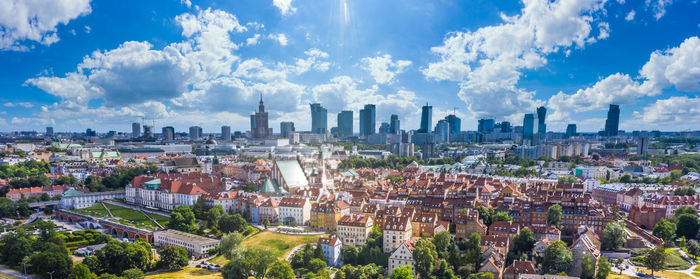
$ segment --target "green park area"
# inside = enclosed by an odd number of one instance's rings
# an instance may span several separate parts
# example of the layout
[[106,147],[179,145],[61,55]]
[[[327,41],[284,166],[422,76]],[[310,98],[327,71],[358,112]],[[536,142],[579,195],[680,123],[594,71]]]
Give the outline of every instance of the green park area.
[[[281,259],[285,258],[295,246],[311,243],[316,243],[320,235],[295,235],[283,234],[269,231],[265,231],[246,238],[242,243],[242,247],[258,247],[266,249],[272,252],[277,257]],[[222,256],[218,256],[210,262],[223,265],[229,261]]]
[[145,278],[152,279],[170,279],[189,278],[210,279],[217,278],[221,278],[221,274],[219,272],[193,267],[186,267],[181,270],[176,272],[163,272],[155,273],[151,275],[146,275]]
[[159,222],[162,226],[166,226],[169,221],[169,217],[162,216],[160,215],[147,213],[120,206],[104,203],[105,204],[99,203],[87,208],[73,210],[74,212],[97,217],[110,217],[108,211],[103,207],[105,206],[109,209],[114,217],[110,220],[124,224],[146,229],[156,229],[159,227],[145,215],[147,215]]

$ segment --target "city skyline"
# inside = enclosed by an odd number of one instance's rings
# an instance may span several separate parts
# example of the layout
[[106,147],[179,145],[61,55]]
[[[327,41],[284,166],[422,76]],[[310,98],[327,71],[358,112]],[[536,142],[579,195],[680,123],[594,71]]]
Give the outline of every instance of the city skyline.
[[[525,113],[534,113],[539,106],[547,107],[547,131],[565,132],[568,124],[577,124],[577,132],[595,132],[603,130],[609,104],[620,104],[619,130],[681,131],[694,128],[700,119],[699,77],[700,28],[699,5],[692,2],[642,1],[532,1],[494,4],[472,2],[442,4],[409,1],[399,4],[340,1],[318,5],[297,1],[244,1],[224,4],[207,1],[172,1],[162,4],[124,1],[117,4],[82,0],[40,11],[23,2],[12,8],[15,21],[0,21],[7,31],[0,39],[0,60],[5,62],[0,73],[0,130],[43,130],[50,125],[58,132],[92,129],[101,133],[111,130],[128,131],[132,122],[184,131],[195,125],[212,132],[229,125],[233,131],[247,131],[261,94],[265,97],[270,125],[279,134],[280,122],[293,121],[299,131],[311,130],[309,103],[320,103],[331,116],[327,128],[335,127],[334,117],[343,110],[353,110],[353,131],[359,131],[360,110],[367,104],[376,104],[376,128],[396,113],[404,130],[419,129],[422,104],[433,105],[432,130],[437,121],[456,111],[464,130],[477,130],[478,118],[520,124]],[[507,47],[501,42],[515,34],[518,39]],[[570,20],[556,20],[555,13]]]

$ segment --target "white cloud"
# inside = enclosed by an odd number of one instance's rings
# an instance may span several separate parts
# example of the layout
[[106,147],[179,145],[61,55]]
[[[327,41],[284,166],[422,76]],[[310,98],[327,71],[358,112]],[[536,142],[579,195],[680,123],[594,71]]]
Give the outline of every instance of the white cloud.
[[631,122],[639,122],[647,127],[654,127],[665,130],[676,129],[697,129],[697,123],[700,123],[700,98],[695,97],[691,98],[684,96],[677,96],[666,99],[661,99],[645,107],[642,113],[638,112],[634,112],[635,119]]
[[630,21],[634,20],[636,14],[635,10],[631,10],[626,16],[625,19],[626,21]]
[[304,59],[300,58],[296,59],[296,63],[292,70],[297,74],[301,74],[313,69],[317,71],[323,72],[327,71],[330,67],[330,62],[324,61],[330,57],[327,53],[315,48],[313,48],[304,52],[307,57]]
[[273,5],[279,9],[282,15],[287,15],[292,14],[296,12],[296,8],[291,5],[292,4],[292,0],[273,0]]
[[[487,116],[508,117],[520,112],[532,110],[541,102],[533,100],[534,93],[516,87],[524,70],[536,69],[547,64],[546,55],[563,50],[567,55],[572,48],[581,48],[597,40],[592,31],[596,16],[603,8],[606,0],[564,0],[552,2],[547,0],[529,0],[525,2],[520,14],[513,16],[500,15],[504,23],[480,28],[475,31],[463,31],[448,33],[442,45],[431,48],[431,52],[439,56],[439,61],[429,64],[422,71],[426,78],[440,81],[444,80],[460,82],[459,97],[464,100],[475,117]],[[599,34],[597,39],[606,39],[609,35],[609,26],[603,22],[598,22]]]
[[86,25],[85,27],[84,25],[85,32],[86,34],[90,34],[91,30],[91,27]]
[[377,83],[382,84],[387,84],[393,82],[395,76],[403,72],[406,68],[412,64],[412,62],[407,60],[401,60],[393,61],[391,55],[387,54],[381,55],[381,53],[375,57],[366,57],[361,59],[361,67],[369,72]]
[[260,34],[255,34],[254,36],[246,39],[246,45],[248,46],[257,45],[261,36]]
[[548,106],[552,108],[554,112],[549,119],[556,121],[562,121],[567,120],[571,112],[579,112],[605,109],[609,103],[615,103],[624,105],[634,103],[638,97],[659,95],[663,89],[673,86],[678,90],[688,92],[700,92],[700,43],[700,39],[696,37],[689,37],[680,46],[661,51],[656,51],[651,54],[649,59],[639,72],[640,76],[637,81],[626,74],[617,73],[609,76],[599,81],[590,87],[578,90],[575,94],[567,94],[560,92],[549,99]]
[[63,0],[41,1],[5,0],[0,2],[0,50],[5,50],[26,51],[30,42],[34,42],[48,46],[60,40],[57,34],[57,26],[60,24],[66,25],[72,20],[78,17],[91,13],[90,0]]
[[32,103],[28,102],[21,102],[15,103],[11,102],[7,102],[3,104],[3,106],[8,107],[15,107],[32,108],[34,105]]
[[268,35],[268,39],[271,39],[277,41],[280,45],[285,46],[288,44],[288,40],[285,34],[281,33],[276,33],[278,34],[270,34]]
[[180,0],[180,3],[188,7],[189,8],[191,8],[192,4],[191,0]]
[[656,19],[658,20],[665,15],[666,11],[666,6],[670,5],[673,1],[674,0],[646,0],[645,2],[647,7],[651,8],[655,18]]

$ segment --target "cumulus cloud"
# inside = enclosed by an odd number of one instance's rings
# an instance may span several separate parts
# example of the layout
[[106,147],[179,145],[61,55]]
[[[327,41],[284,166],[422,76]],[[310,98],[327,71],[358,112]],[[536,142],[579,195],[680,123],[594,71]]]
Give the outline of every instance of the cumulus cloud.
[[72,20],[81,16],[88,15],[91,11],[90,0],[64,0],[42,1],[5,0],[0,2],[0,50],[27,51],[29,46],[33,42],[48,46],[60,40],[57,34],[57,26],[60,24],[66,25]]
[[279,9],[282,15],[287,15],[292,14],[296,12],[296,8],[292,7],[292,0],[273,0],[273,5]]
[[636,14],[635,10],[631,10],[626,16],[625,19],[626,21],[630,21],[634,20]]
[[685,124],[683,128],[697,128],[697,125],[700,121],[700,98],[690,98],[686,96],[677,96],[659,100],[643,108],[643,113],[635,112],[635,118],[642,120],[647,124],[655,125],[657,127],[663,127],[668,124],[676,126]]
[[596,15],[602,11],[606,0],[565,0],[552,2],[547,0],[528,0],[523,2],[524,6],[519,15],[509,16],[502,14],[503,24],[479,28],[475,31],[461,31],[448,33],[441,46],[431,47],[431,52],[439,57],[439,61],[431,63],[421,71],[427,79],[439,81],[453,81],[461,83],[459,97],[467,103],[470,110],[475,117],[485,116],[508,117],[520,112],[532,110],[542,103],[533,99],[535,93],[518,88],[517,84],[524,70],[536,69],[547,64],[546,55],[563,50],[567,53],[573,48],[582,48],[586,45],[608,37],[610,32],[609,25],[604,22],[597,22],[599,32],[597,38],[593,33]]
[[296,59],[296,63],[293,69],[297,74],[301,74],[313,69],[320,72],[326,72],[330,67],[330,62],[325,60],[329,58],[329,54],[316,48],[312,48],[304,52],[306,56],[305,60],[300,58]]
[[34,105],[32,103],[28,102],[19,102],[15,103],[11,102],[7,102],[3,104],[3,106],[8,107],[15,107],[32,108]]
[[646,6],[651,9],[654,14],[655,19],[659,20],[659,19],[665,15],[666,11],[666,6],[670,5],[673,1],[671,0],[645,0]]
[[584,89],[580,89],[576,93],[568,94],[561,92],[551,97],[548,104],[554,111],[550,118],[555,121],[562,120],[567,120],[571,112],[578,112],[605,109],[609,103],[615,103],[624,105],[634,103],[639,97],[648,96],[654,96],[660,94],[663,89],[672,86],[681,91],[688,92],[700,92],[700,39],[696,37],[690,37],[683,41],[680,46],[661,51],[657,50],[651,54],[649,59],[639,72],[639,76],[636,80],[626,74],[617,73],[609,76]]
[[382,55],[380,54],[375,57],[366,57],[361,59],[361,67],[369,72],[377,83],[382,84],[391,83],[396,75],[403,72],[406,68],[412,64],[412,62],[408,60],[401,60],[393,61],[391,55],[387,54]]
[[254,36],[246,39],[246,45],[249,46],[257,45],[261,36],[260,34],[255,34]]
[[285,46],[288,44],[288,40],[286,35],[282,33],[278,33],[274,34],[270,34],[268,35],[268,39],[271,39],[277,41],[280,45]]

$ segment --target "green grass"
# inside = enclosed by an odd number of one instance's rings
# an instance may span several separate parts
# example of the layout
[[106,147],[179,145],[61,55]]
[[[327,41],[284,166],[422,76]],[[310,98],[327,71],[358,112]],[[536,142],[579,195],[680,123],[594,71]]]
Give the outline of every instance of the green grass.
[[208,279],[221,278],[221,273],[217,272],[194,267],[186,267],[181,270],[174,272],[163,272],[146,275],[145,278],[152,279],[168,279],[191,278]]
[[641,277],[632,276],[624,274],[620,274],[622,275],[612,272],[607,276],[607,278],[605,279],[638,279]]
[[[105,203],[104,205],[109,209],[114,217],[109,220],[115,221],[122,224],[134,226],[147,229],[155,229],[159,227],[156,224],[145,216],[144,213],[128,208]],[[101,204],[96,204],[87,208],[74,210],[75,212],[96,217],[109,217],[109,213],[104,208]],[[149,214],[149,216],[158,221],[161,225],[166,226],[169,221],[169,218],[154,214]]]
[[[248,237],[242,242],[242,246],[247,248],[252,247],[260,247],[268,250],[279,259],[284,259],[291,251],[296,246],[308,243],[315,244],[321,235],[289,235],[268,231],[264,231]],[[211,262],[222,265],[228,263],[228,260],[222,256],[216,256]]]
[[[662,271],[658,271],[654,272],[654,276],[657,277],[662,277],[668,279],[692,279],[694,278],[689,275],[684,273],[679,272],[669,271],[664,270]],[[642,268],[637,270],[639,271],[646,274],[651,274],[651,271],[647,269]]]
[[[682,255],[677,250],[673,249],[667,249],[667,255],[664,266],[665,269],[674,270],[684,270],[689,268],[693,265],[691,263],[683,259]],[[644,256],[639,256],[641,257],[636,257],[630,258],[630,261],[636,265],[640,266],[644,266]],[[695,271],[700,271],[699,269]]]

